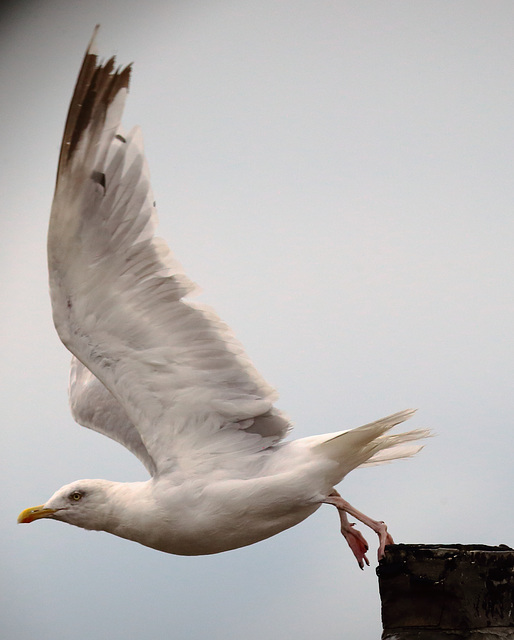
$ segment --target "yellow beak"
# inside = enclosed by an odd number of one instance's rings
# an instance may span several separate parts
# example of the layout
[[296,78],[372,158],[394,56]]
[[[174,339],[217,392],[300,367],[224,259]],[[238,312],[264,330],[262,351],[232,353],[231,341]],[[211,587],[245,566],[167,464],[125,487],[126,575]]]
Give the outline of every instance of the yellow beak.
[[17,521],[19,523],[29,523],[34,520],[51,516],[56,511],[53,509],[47,508],[43,505],[38,505],[38,506],[26,509],[19,514]]

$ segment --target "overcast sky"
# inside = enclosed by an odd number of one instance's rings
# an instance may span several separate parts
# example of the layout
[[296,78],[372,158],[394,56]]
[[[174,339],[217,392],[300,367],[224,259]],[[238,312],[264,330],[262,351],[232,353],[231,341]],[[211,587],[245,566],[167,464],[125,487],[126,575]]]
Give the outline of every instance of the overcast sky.
[[296,423],[295,438],[352,427],[408,407],[420,408],[411,426],[430,427],[438,434],[415,459],[353,472],[340,487],[343,496],[364,512],[386,521],[396,542],[514,544],[513,488],[514,260],[514,5],[511,1],[321,0],[118,1],[20,0],[0,15],[0,174],[2,205],[0,234],[2,449],[1,481],[2,587],[2,635],[19,640],[101,639],[268,640],[377,640],[381,629],[375,568],[377,540],[367,531],[373,567],[361,572],[341,535],[336,510],[326,505],[301,525],[254,546],[215,556],[188,558],[167,555],[103,533],[92,533],[48,520],[18,527],[15,517],[23,508],[42,503],[60,486],[77,478],[146,479],[145,469],[121,446],[74,424],[67,406],[68,355],[52,327],[46,268],[46,231],[66,110],[93,25],[100,22],[99,52],[135,66],[123,124],[142,126],[160,220],[160,229],[191,277],[204,289],[203,298],[229,323],[266,379],[280,391],[280,405]]

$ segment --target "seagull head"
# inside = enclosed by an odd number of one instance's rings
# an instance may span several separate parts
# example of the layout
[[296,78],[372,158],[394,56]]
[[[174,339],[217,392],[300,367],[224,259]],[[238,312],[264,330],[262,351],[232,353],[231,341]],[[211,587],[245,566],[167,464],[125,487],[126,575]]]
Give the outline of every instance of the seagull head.
[[29,523],[37,519],[48,518],[65,522],[82,528],[99,530],[105,528],[105,522],[109,515],[110,510],[109,505],[110,501],[111,485],[116,484],[105,480],[79,480],[62,487],[54,493],[50,499],[43,504],[23,510],[18,517],[18,523]]

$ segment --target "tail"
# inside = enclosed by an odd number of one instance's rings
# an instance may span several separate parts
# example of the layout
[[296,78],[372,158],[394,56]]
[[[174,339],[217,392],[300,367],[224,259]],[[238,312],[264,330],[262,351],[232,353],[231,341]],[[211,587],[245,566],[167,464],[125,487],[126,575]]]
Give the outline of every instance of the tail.
[[340,480],[352,470],[361,466],[369,466],[415,455],[423,446],[405,444],[430,436],[430,430],[418,429],[403,433],[391,435],[385,435],[393,427],[409,418],[414,414],[416,410],[405,410],[374,422],[339,434],[315,446],[314,451],[323,456],[339,463]]

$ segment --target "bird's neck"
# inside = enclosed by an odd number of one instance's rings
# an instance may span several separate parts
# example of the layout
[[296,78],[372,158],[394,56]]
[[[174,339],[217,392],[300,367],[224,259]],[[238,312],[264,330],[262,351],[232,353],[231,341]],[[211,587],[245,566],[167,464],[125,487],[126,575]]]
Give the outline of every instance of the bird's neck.
[[152,504],[151,491],[152,480],[144,482],[108,482],[105,487],[106,493],[106,501],[99,518],[98,529],[126,538],[134,539],[133,532],[139,530],[141,525],[145,520]]

